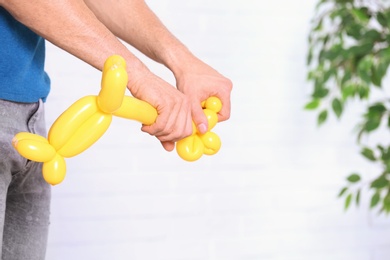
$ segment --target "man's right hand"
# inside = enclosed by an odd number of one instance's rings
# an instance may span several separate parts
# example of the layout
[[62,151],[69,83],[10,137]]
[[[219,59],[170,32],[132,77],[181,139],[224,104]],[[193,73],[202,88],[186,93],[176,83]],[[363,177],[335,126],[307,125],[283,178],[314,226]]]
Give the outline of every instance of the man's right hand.
[[170,151],[174,149],[176,142],[192,134],[193,131],[190,104],[186,96],[174,87],[149,71],[143,73],[142,76],[138,75],[137,80],[130,80],[128,87],[133,96],[137,98],[145,101],[152,105],[157,111],[158,115],[155,123],[149,126],[145,125],[142,126],[141,130],[154,136],[161,142],[165,150]]

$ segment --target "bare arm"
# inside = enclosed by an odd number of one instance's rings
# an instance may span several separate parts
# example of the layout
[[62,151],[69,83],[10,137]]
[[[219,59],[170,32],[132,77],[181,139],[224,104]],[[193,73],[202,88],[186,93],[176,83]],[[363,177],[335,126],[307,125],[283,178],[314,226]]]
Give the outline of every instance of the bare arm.
[[138,49],[146,55],[154,60],[163,64],[171,70],[175,76],[177,83],[177,88],[187,96],[191,105],[193,119],[200,130],[207,123],[199,104],[210,96],[217,96],[223,101],[223,109],[219,114],[219,120],[222,121],[228,119],[230,115],[230,94],[232,87],[232,83],[226,78],[196,57],[172,34],[169,31],[147,5],[144,0],[85,0],[86,3],[101,21],[117,36]]
[[102,22],[117,36],[133,46],[155,61],[162,63],[168,67],[173,71],[179,70],[179,63],[177,59],[179,54],[187,57],[192,55],[186,47],[172,34],[168,30],[154,13],[150,9],[147,5],[144,0],[85,0],[85,2]]
[[158,111],[159,115],[155,124],[145,130],[156,137],[163,143],[165,149],[172,150],[174,146],[174,142],[189,135],[192,131],[190,111],[187,107],[187,101],[184,95],[154,75],[144,66],[142,62],[131,53],[127,49],[105,25],[100,22],[84,2],[80,0],[68,0],[56,1],[34,0],[24,1],[0,0],[0,5],[10,12],[15,18],[54,44],[101,70],[106,59],[113,54],[119,54],[126,59],[128,66],[129,82],[128,87],[135,96],[152,104]]
[[95,16],[91,10],[87,7],[83,1],[74,0],[58,1],[46,1],[33,0],[29,1],[0,1],[0,5],[6,9],[19,21],[29,27],[37,33],[54,44],[83,60],[96,68],[101,70],[106,58],[113,54],[119,54],[124,56],[133,70],[128,71],[146,72],[147,68],[143,66],[141,62],[124,47],[118,40]]

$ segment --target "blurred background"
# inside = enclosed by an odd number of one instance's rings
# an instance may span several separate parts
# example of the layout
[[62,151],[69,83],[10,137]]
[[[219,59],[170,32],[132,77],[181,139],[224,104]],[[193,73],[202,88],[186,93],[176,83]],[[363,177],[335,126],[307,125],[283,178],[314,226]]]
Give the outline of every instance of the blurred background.
[[[47,259],[54,260],[76,259],[189,260],[380,260],[390,259],[390,218],[369,210],[369,196],[363,192],[361,207],[352,206],[348,211],[344,211],[344,200],[336,198],[345,183],[345,177],[355,170],[369,174],[373,167],[360,156],[353,130],[356,123],[348,114],[356,114],[360,107],[351,107],[341,122],[331,117],[327,124],[319,128],[316,123],[317,115],[303,110],[304,105],[308,102],[311,88],[306,79],[307,36],[316,1],[207,0],[147,0],[150,6],[170,30],[198,56],[234,82],[231,120],[216,125],[215,132],[221,137],[223,144],[219,153],[192,163],[182,161],[175,152],[167,153],[155,138],[141,132],[139,123],[115,118],[106,134],[93,146],[79,156],[67,160],[67,177],[63,183],[53,188],[51,227]],[[60,114],[80,97],[99,93],[101,73],[54,46],[48,43],[47,68],[52,80],[52,91],[46,105],[48,129]],[[134,50],[136,54],[157,74],[174,85],[174,78],[166,68],[149,60]]]

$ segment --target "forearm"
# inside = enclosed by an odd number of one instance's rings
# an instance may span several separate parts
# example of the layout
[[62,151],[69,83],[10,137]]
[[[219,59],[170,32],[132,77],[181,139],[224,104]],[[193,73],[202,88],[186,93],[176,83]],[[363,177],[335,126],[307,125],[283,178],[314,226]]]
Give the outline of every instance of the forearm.
[[106,59],[113,54],[118,54],[124,56],[129,66],[128,71],[132,72],[146,69],[138,59],[128,51],[124,45],[99,21],[83,1],[76,0],[56,1],[35,0],[25,1],[14,1],[0,0],[0,5],[10,12],[16,19],[30,28],[43,37],[59,47],[101,70]]
[[[162,142],[165,149],[171,152],[175,142],[184,138],[192,133],[191,111],[189,106],[187,97],[182,93],[163,80],[151,73],[142,62],[131,53],[116,37],[122,38],[169,67],[172,62],[168,54],[179,42],[167,31],[153,14],[149,12],[141,1],[137,11],[138,5],[133,6],[128,14],[119,8],[124,0],[117,0],[117,2],[110,2],[104,5],[108,0],[87,1],[90,5],[88,7],[83,0],[36,0],[24,1],[0,0],[0,5],[10,12],[15,18],[54,44],[101,70],[106,59],[113,54],[121,55],[126,60],[129,79],[128,87],[134,96],[149,103],[156,108],[158,115],[156,122],[149,126],[143,126],[143,131],[155,136]],[[125,20],[123,24],[121,19],[113,18],[130,15],[129,19]],[[133,25],[131,15],[136,17]],[[138,3],[134,0],[129,0],[129,3]],[[126,33],[121,33],[122,28]]]
[[165,65],[175,74],[179,74],[185,65],[183,62],[197,59],[162,23],[159,19],[150,9],[147,5],[144,0],[85,0],[85,2],[95,14],[115,35],[136,48],[149,57],[154,60]]

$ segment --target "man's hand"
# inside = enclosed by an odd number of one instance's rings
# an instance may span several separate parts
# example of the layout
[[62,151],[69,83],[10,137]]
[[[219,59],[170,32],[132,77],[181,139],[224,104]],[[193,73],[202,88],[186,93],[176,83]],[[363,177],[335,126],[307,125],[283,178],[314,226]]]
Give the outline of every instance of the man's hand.
[[128,88],[134,96],[149,103],[156,108],[158,115],[155,123],[149,126],[142,126],[141,130],[154,136],[160,140],[165,150],[172,151],[175,146],[175,142],[180,140],[192,134],[193,129],[192,124],[190,104],[187,97],[182,93],[169,84],[150,72],[144,74],[135,81],[130,80]]
[[184,63],[182,68],[174,74],[177,82],[177,87],[181,92],[185,94],[190,101],[191,107],[192,118],[199,132],[204,133],[208,130],[207,121],[200,104],[208,98],[212,96],[218,97],[222,103],[222,109],[218,114],[218,121],[224,121],[230,118],[231,103],[230,102],[230,96],[232,89],[232,82],[228,79],[206,64],[198,59],[194,58]]

